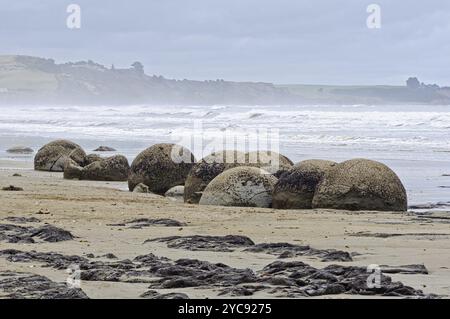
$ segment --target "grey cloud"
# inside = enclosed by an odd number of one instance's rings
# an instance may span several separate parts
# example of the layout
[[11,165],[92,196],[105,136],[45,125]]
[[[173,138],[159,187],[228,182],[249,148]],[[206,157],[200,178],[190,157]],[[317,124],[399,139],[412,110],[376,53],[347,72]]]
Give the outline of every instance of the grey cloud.
[[[135,1],[79,0],[10,1],[0,0],[0,37],[2,53],[25,54],[55,58],[59,61],[92,59],[107,65],[125,66],[136,60],[143,61],[148,73],[177,78],[267,81],[279,83],[386,84],[400,84],[410,75],[418,76],[424,81],[449,85],[450,53],[450,3],[436,0],[422,1],[371,1],[351,0],[345,1],[325,0],[311,1],[277,0],[197,0]],[[66,6],[72,2],[80,4],[82,11],[82,30],[68,30],[65,26]],[[382,29],[369,31],[366,26],[366,6],[373,2],[380,4],[382,9]]]

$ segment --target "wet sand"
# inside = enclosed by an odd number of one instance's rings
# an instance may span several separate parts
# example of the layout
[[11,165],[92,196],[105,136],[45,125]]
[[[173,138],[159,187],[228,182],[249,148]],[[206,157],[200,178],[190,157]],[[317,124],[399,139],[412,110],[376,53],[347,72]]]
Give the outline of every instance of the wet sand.
[[[123,260],[150,253],[172,259],[189,258],[216,263],[220,262],[236,268],[248,268],[257,271],[279,258],[271,254],[248,252],[238,249],[231,252],[195,251],[167,247],[165,242],[144,242],[148,239],[171,236],[206,235],[236,235],[247,236],[256,243],[286,242],[298,245],[309,245],[316,249],[332,249],[358,253],[353,255],[353,262],[323,261],[315,256],[296,256],[282,261],[302,261],[316,268],[323,268],[330,264],[351,265],[366,267],[371,264],[394,266],[416,264],[424,264],[429,274],[389,274],[391,278],[428,294],[437,294],[445,297],[450,295],[450,222],[448,213],[442,212],[419,215],[411,213],[373,212],[353,212],[329,210],[281,210],[254,208],[215,207],[182,204],[156,195],[131,193],[126,191],[126,183],[63,180],[62,173],[37,172],[19,164],[1,163],[7,169],[0,169],[0,187],[12,185],[25,189],[17,192],[0,191],[0,224],[11,224],[37,226],[47,223],[71,232],[76,237],[72,240],[58,242],[10,243],[0,240],[1,250],[16,249],[21,251],[54,252],[85,257],[89,254],[99,256],[111,253]],[[137,298],[150,288],[148,283],[117,282],[111,281],[83,281],[80,288],[91,298]],[[8,271],[32,273],[45,276],[56,282],[65,282],[67,274],[65,270],[42,266],[42,262],[11,262],[0,256],[0,273]],[[183,222],[184,226],[169,227],[153,226],[130,229],[128,225],[112,226],[135,218],[165,218]],[[161,293],[174,292],[186,293],[190,298],[217,298],[219,289],[215,287],[190,287],[192,288],[154,289]],[[10,217],[35,217],[41,222],[18,224],[4,219]],[[266,290],[261,290],[246,298],[259,297],[273,298],[279,296]],[[344,294],[321,296],[325,298],[363,298],[367,296]],[[17,173],[23,176],[12,176]]]

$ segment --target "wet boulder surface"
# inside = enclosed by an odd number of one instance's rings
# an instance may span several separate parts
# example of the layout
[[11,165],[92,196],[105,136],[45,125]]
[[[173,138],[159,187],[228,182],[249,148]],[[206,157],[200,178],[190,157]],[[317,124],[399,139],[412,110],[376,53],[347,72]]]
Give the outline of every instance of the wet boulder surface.
[[184,185],[187,176],[192,167],[195,162],[195,158],[189,150],[181,146],[174,144],[156,144],[141,152],[134,160],[131,165],[128,181],[129,190],[133,191],[136,185],[142,183],[148,186],[149,190],[156,194],[163,195],[171,188],[178,185]]
[[327,208],[349,210],[397,211],[407,211],[407,196],[405,188],[399,178],[390,168],[383,164],[375,161],[364,159],[354,159],[338,164],[328,171],[318,186],[312,202],[313,208]]
[[274,189],[273,196],[273,208],[282,209],[308,209],[312,208],[312,202],[318,185],[329,170],[337,164],[336,162],[321,160],[307,160],[297,164],[290,169],[282,173]]
[[45,145],[39,149],[35,156],[34,161],[34,169],[37,170],[46,171],[63,172],[66,160],[71,159],[80,166],[84,165],[86,155],[83,149],[79,145],[67,140],[56,140]]

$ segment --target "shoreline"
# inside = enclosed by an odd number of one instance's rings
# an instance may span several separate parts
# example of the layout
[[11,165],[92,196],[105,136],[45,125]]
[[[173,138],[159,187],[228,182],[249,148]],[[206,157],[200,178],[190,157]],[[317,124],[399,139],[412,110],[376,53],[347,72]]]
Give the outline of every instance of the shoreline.
[[[57,242],[15,243],[2,242],[2,249],[16,249],[22,251],[54,252],[85,257],[89,254],[99,256],[111,253],[117,256],[119,260],[132,259],[137,256],[151,253],[174,260],[181,258],[192,258],[215,263],[220,262],[239,269],[249,268],[256,272],[274,261],[301,261],[317,268],[323,268],[331,264],[366,267],[371,264],[395,266],[406,265],[424,265],[430,274],[388,274],[393,280],[423,291],[428,294],[437,294],[446,297],[450,295],[450,229],[445,215],[435,212],[423,214],[380,212],[354,212],[331,210],[276,210],[272,209],[202,206],[174,202],[160,196],[134,193],[118,190],[125,182],[119,183],[64,180],[61,173],[40,172],[22,168],[10,169],[2,168],[0,172],[1,186],[13,185],[25,189],[20,192],[0,191],[0,224],[12,224],[24,226],[49,224],[71,232],[76,237],[72,240]],[[356,253],[349,262],[325,262],[314,256],[300,256],[284,259],[265,253],[250,253],[238,248],[232,252],[214,251],[197,251],[180,248],[168,248],[165,242],[144,242],[148,239],[171,236],[186,236],[205,235],[216,236],[235,235],[246,236],[256,243],[269,243],[286,242],[297,245],[306,245],[319,250],[332,249]],[[149,283],[140,283],[83,280],[80,287],[90,298],[136,298],[149,289]],[[21,271],[43,275],[57,282],[64,282],[68,276],[65,271],[42,266],[40,262],[17,263],[8,261],[0,255],[0,271]],[[154,289],[161,293],[177,292],[186,294],[192,298],[207,298],[232,297],[218,295],[220,288],[205,287],[166,289]],[[186,224],[178,227],[147,226],[140,228],[130,228],[123,222],[139,218],[163,218],[175,220]],[[35,217],[41,222],[20,224],[4,220],[9,217]],[[272,298],[280,296],[263,289],[246,298]],[[362,298],[366,296],[351,294],[322,295],[318,298]],[[96,258],[92,261],[102,260],[106,262],[106,258]],[[12,177],[18,171],[22,177]],[[110,226],[116,224],[124,226]]]

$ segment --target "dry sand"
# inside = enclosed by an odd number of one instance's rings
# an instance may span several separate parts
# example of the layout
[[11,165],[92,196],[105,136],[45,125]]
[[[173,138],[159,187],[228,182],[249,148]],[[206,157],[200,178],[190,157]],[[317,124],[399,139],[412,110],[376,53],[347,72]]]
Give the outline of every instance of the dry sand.
[[[151,253],[173,259],[190,258],[224,263],[234,267],[258,270],[278,258],[262,253],[192,251],[167,248],[165,243],[143,243],[146,239],[176,235],[246,235],[256,242],[287,242],[306,245],[321,249],[335,249],[360,253],[350,261],[337,264],[366,266],[370,264],[391,265],[424,264],[429,271],[428,275],[389,275],[394,279],[425,292],[446,296],[450,295],[450,220],[435,218],[421,218],[411,213],[371,212],[354,212],[327,210],[276,210],[272,209],[211,207],[177,203],[160,196],[126,192],[126,183],[117,183],[63,180],[62,173],[37,172],[19,164],[1,163],[6,169],[0,169],[0,187],[11,185],[22,187],[25,191],[18,192],[0,191],[0,223],[11,223],[3,220],[9,216],[38,218],[42,221],[62,228],[77,236],[74,240],[54,243],[14,244],[0,242],[1,249],[13,248],[26,251],[53,252],[83,256],[90,253],[97,255],[113,253],[120,259],[133,258],[139,255]],[[90,298],[136,298],[148,289],[148,284],[83,281],[81,287]],[[11,263],[0,257],[0,273],[8,270],[29,272],[44,275],[55,281],[64,282],[67,276],[64,270],[45,268],[33,263]],[[144,218],[169,218],[188,223],[183,227],[153,227],[134,229],[107,225],[131,219]],[[186,293],[192,298],[217,297],[217,289],[182,288],[172,290]],[[315,267],[322,268],[331,263],[312,257],[297,257],[291,260],[301,260]],[[385,238],[352,235],[359,232],[405,235]],[[333,295],[326,298],[360,298],[354,295]],[[252,297],[274,297],[261,291]],[[434,217],[444,216],[446,213],[433,213]],[[13,173],[20,173],[22,177],[13,177]]]

